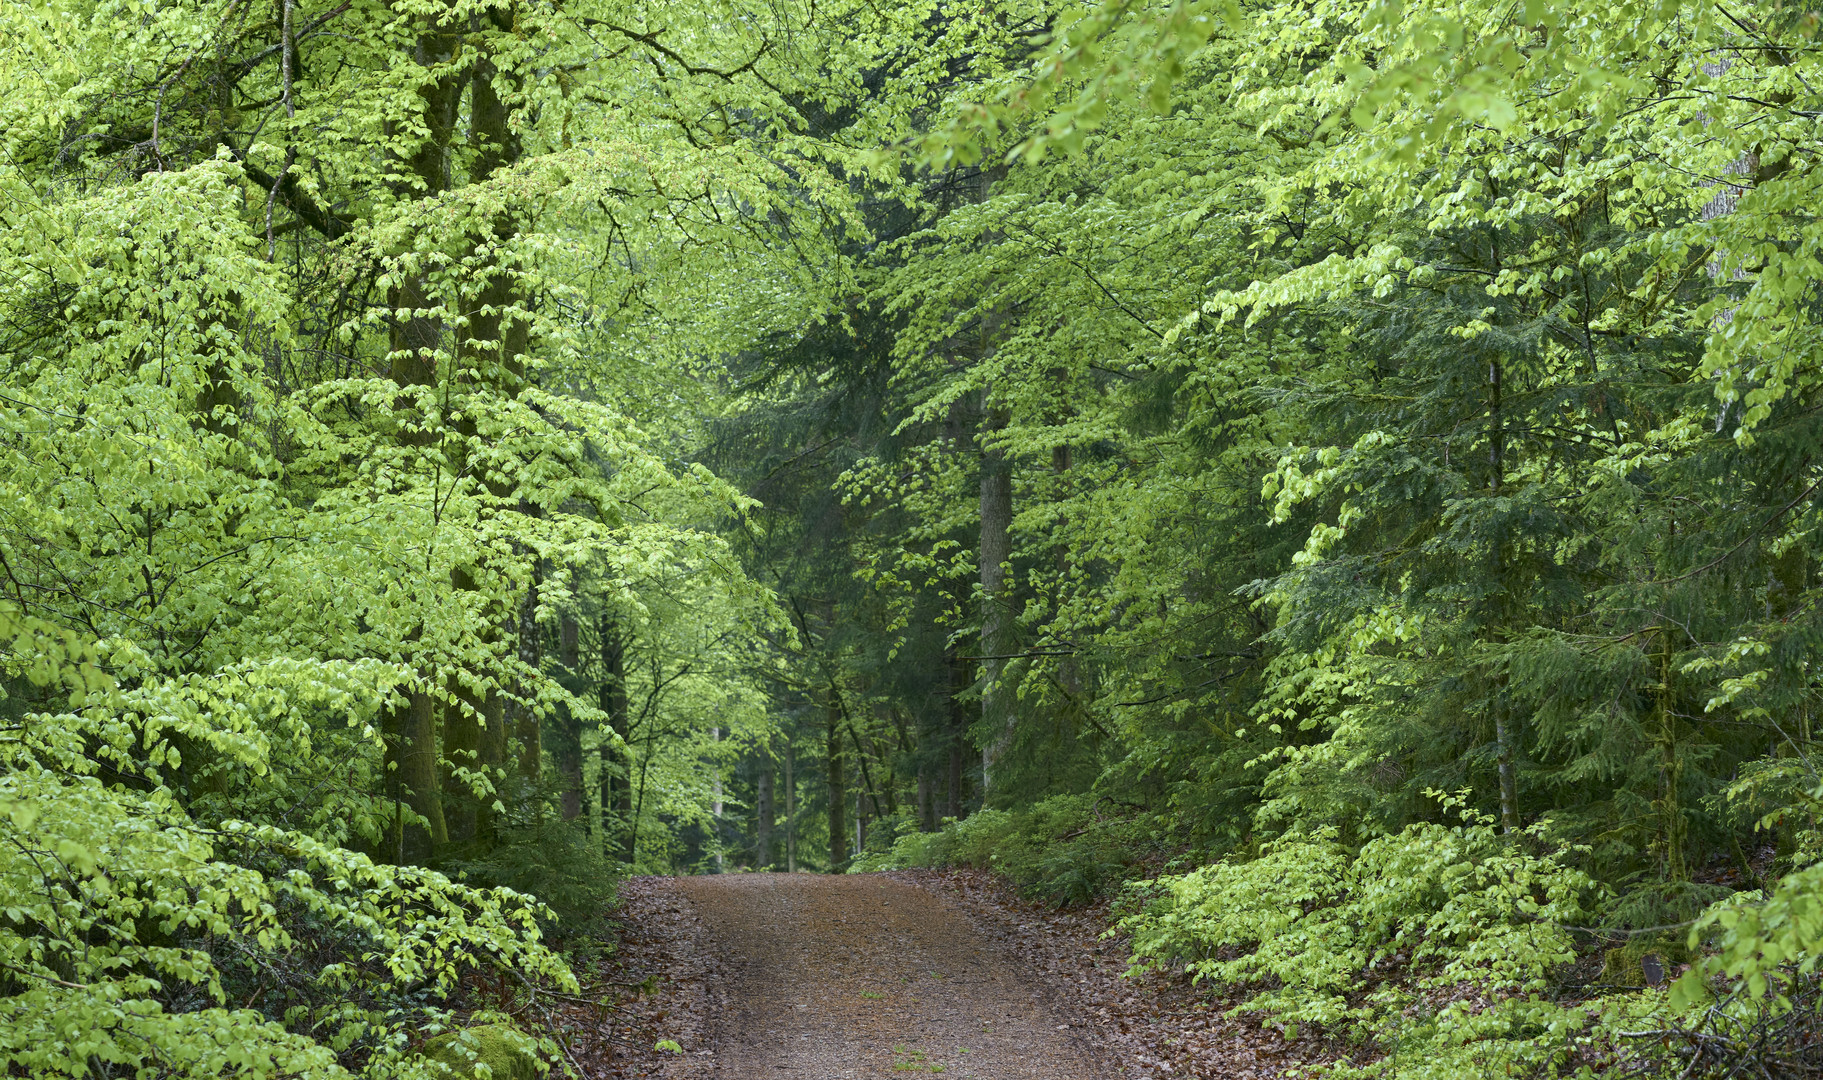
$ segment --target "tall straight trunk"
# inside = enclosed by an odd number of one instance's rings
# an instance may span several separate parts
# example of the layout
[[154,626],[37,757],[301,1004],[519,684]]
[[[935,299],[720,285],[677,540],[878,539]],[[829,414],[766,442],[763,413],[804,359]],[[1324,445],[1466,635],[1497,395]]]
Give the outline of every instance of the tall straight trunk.
[[[447,12],[434,11],[420,16],[419,33],[413,48],[413,60],[428,69],[445,67],[445,73],[420,85],[417,92],[421,106],[418,117],[422,126],[419,140],[408,157],[399,163],[408,177],[399,183],[398,194],[430,200],[437,199],[451,187],[452,142],[461,102],[462,79],[447,67],[460,43],[458,28],[447,17]],[[437,377],[436,351],[442,346],[445,327],[434,311],[440,306],[429,291],[424,268],[399,273],[387,296],[391,310],[390,335],[392,380],[402,387],[429,386]],[[405,133],[389,129],[388,136],[399,138]]]
[[[389,709],[387,739],[387,768],[393,779],[395,812],[392,859],[399,864],[424,864],[449,840],[440,793],[435,699],[428,693],[415,690],[407,695],[405,706]],[[407,821],[405,808],[415,813],[418,818]]]
[[[711,841],[713,846],[713,857],[716,873],[723,873],[725,869],[721,830],[724,807],[722,778],[719,760],[712,765]],[[720,743],[720,727],[711,727],[711,743]]]
[[1681,780],[1682,762],[1679,754],[1674,682],[1676,669],[1673,663],[1672,627],[1667,619],[1659,628],[1659,680],[1657,709],[1659,724],[1657,738],[1661,779],[1661,799],[1660,808],[1665,880],[1678,883],[1689,879],[1684,847],[1688,832],[1681,806]]
[[967,719],[961,696],[968,683],[965,663],[952,646],[948,658],[949,690],[946,703],[946,714],[948,725],[946,764],[944,816],[959,820],[963,815],[963,791]]
[[[497,789],[502,783],[510,753],[509,739],[505,719],[506,699],[497,688],[491,688],[480,698],[480,711],[482,726],[479,748],[481,765],[486,770],[490,783]],[[481,797],[476,813],[476,838],[484,843],[490,843],[497,837],[493,795]]]
[[[495,272],[484,287],[480,307],[469,312],[467,340],[456,348],[460,382],[477,381],[510,392],[519,379],[521,360],[528,348],[528,329],[523,320],[509,318],[505,313],[516,301],[512,281],[505,273]],[[505,724],[505,700],[497,686],[481,691],[466,689],[454,678],[450,690],[461,704],[447,709],[445,728],[446,755],[458,764],[485,772],[491,785],[498,787],[510,750]],[[475,153],[472,178],[484,182],[495,170],[518,159],[521,148],[511,129],[510,111],[503,103],[494,81],[503,76],[485,56],[476,62],[470,76],[470,144]],[[491,842],[495,834],[494,793],[465,791],[453,806],[450,829],[453,840]],[[476,567],[455,567],[451,572],[453,588],[471,593],[479,588]],[[479,479],[495,498],[505,499],[513,487],[509,477],[483,474]],[[456,425],[465,440],[472,441],[478,435],[472,410],[465,410]],[[458,473],[471,467],[466,447],[453,464]],[[495,222],[494,248],[498,248],[505,222]],[[508,617],[501,611],[491,620],[497,628]],[[496,24],[511,14],[497,11],[491,14]],[[487,634],[486,641],[498,641],[502,628]],[[456,792],[453,776],[446,790]],[[516,88],[518,79],[507,79]]]
[[[386,760],[396,812],[390,857],[399,863],[428,861],[435,846],[448,840],[439,793],[435,703],[427,687],[405,691],[403,703],[389,708],[380,723],[387,742]],[[388,292],[390,377],[400,390],[394,405],[407,419],[415,418],[416,398],[407,392],[434,385],[438,375],[437,355],[444,342],[444,325],[422,270],[400,274]],[[416,182],[401,187],[402,193],[438,198],[449,186],[448,158],[460,97],[460,84],[454,75],[446,75],[418,87],[424,135],[402,166]],[[451,28],[434,14],[423,16],[413,58],[428,67],[448,62],[458,42]],[[400,440],[412,444],[426,443],[431,436],[408,423]],[[406,822],[403,811],[407,806],[430,823]],[[414,641],[422,636],[421,628],[410,635]]]
[[[1507,706],[1505,680],[1501,678],[1492,689],[1495,727],[1500,809],[1503,833],[1516,834],[1521,827],[1518,804],[1513,727]],[[1497,500],[1503,496],[1504,472],[1503,368],[1497,359],[1489,364],[1489,445],[1490,485],[1493,498]],[[1498,633],[1506,606],[1504,546],[1496,536],[1492,551],[1493,572],[1498,597],[1492,629]]]
[[[524,318],[510,315],[511,308],[523,305],[525,298],[509,268],[495,265],[469,315],[474,351],[464,361],[484,374],[483,379],[512,393],[524,379],[523,358],[529,348],[529,326]],[[475,62],[470,102],[475,181],[485,181],[499,169],[515,164],[522,155],[521,141],[511,126],[511,109],[504,102],[497,82],[505,82],[508,94],[517,94],[522,81],[517,75],[502,73],[485,54]],[[490,223],[490,235],[475,237],[477,244],[498,251],[518,233],[511,215],[502,213]],[[488,15],[500,30],[512,30],[512,12],[497,9]],[[491,488],[499,479],[489,478]]]
[[[1074,717],[1079,715],[1082,709],[1082,683],[1075,653],[1073,651],[1061,658],[1058,671],[1058,683],[1063,699],[1062,704],[1066,712]],[[1060,600],[1068,588],[1073,567],[1067,533],[1070,518],[1059,514],[1055,527],[1057,537],[1056,562],[1059,583],[1058,593]],[[1061,479],[1059,498],[1067,498],[1069,494],[1067,476],[1073,464],[1073,455],[1070,445],[1064,444],[1053,448],[1052,463],[1053,472]]]
[[928,762],[919,765],[916,782],[917,802],[920,831],[928,833],[937,830],[936,806],[930,774],[931,766]]
[[1017,719],[1014,689],[1007,678],[1008,658],[1015,650],[1013,613],[1007,580],[1007,564],[1011,555],[1012,471],[1004,449],[990,440],[1009,423],[1006,409],[990,407],[985,413],[982,431],[982,460],[980,482],[980,532],[979,563],[981,591],[982,725],[985,735],[983,750],[983,798],[993,793],[996,768],[1013,744]]
[[480,807],[483,799],[455,773],[456,769],[478,770],[482,766],[481,751],[484,724],[481,695],[463,687],[460,681],[452,677],[445,688],[455,700],[444,703],[443,752],[445,764],[442,780],[446,824],[451,842],[467,843],[477,839]]
[[[520,773],[535,786],[541,780],[543,767],[541,722],[529,701],[531,687],[521,685],[519,701],[515,703],[515,733],[520,743]],[[536,618],[543,567],[535,562],[531,579],[521,600],[518,622],[518,654],[520,662],[533,672],[539,670],[542,662],[542,650]]]
[[769,743],[762,746],[756,760],[755,796],[756,840],[755,869],[765,869],[773,865],[772,848],[775,808],[775,767]]
[[797,870],[797,804],[795,780],[795,748],[788,739],[786,746],[784,777],[786,789],[786,858],[787,872],[794,874]]
[[[551,731],[553,764],[560,786],[560,813],[563,821],[573,821],[582,816],[583,802],[583,763],[580,721],[566,704],[555,709]],[[579,644],[579,626],[572,616],[564,614],[559,621],[559,661],[562,666],[561,682],[572,694],[580,689],[578,682],[580,667]]]
[[861,792],[857,792],[855,802],[855,835],[854,854],[857,859],[866,851],[865,842],[868,820],[866,808]]
[[607,715],[610,731],[619,738],[619,749],[609,750],[613,739],[603,738],[600,753],[600,799],[601,829],[605,853],[612,856],[618,844],[620,856],[629,861],[634,857],[629,843],[632,806],[631,761],[629,750],[630,723],[625,670],[625,643],[618,625],[608,615],[602,615],[598,623],[602,677],[598,690],[599,708]]
[[847,788],[839,707],[832,687],[826,710],[826,738],[825,742],[829,808],[829,868],[832,873],[842,872],[848,860],[846,810]]

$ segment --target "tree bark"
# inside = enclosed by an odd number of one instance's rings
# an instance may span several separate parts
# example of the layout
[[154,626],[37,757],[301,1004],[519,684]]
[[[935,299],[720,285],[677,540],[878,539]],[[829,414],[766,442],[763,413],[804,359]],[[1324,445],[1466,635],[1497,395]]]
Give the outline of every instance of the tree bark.
[[[437,785],[438,755],[434,701],[426,690],[407,690],[403,704],[388,709],[381,726],[387,742],[386,766],[396,808],[410,807],[430,824],[407,823],[403,812],[396,813],[391,858],[399,863],[428,861],[437,843],[448,841]],[[397,437],[408,444],[423,444],[428,435],[417,427],[415,400],[404,391],[433,385],[437,376],[437,351],[443,342],[444,328],[422,272],[403,273],[389,291],[390,321],[388,334],[390,377],[401,391],[395,402],[401,419]],[[453,75],[430,81],[418,89],[425,134],[403,166],[416,183],[407,182],[400,193],[434,199],[448,188],[447,158],[460,96],[459,84]],[[424,15],[413,51],[414,59],[429,68],[452,58],[457,39],[437,14]],[[421,627],[410,636],[416,642],[422,635]]]
[[825,743],[829,802],[828,816],[829,832],[829,868],[831,873],[838,873],[845,869],[848,859],[846,810],[847,788],[839,706],[832,686],[826,709],[826,739]]
[[600,754],[601,829],[605,853],[613,857],[617,845],[621,858],[631,862],[630,829],[632,808],[631,761],[628,749],[630,732],[625,667],[625,642],[615,621],[604,613],[599,619],[598,628],[603,676],[598,689],[600,709],[607,715],[610,731],[619,738],[619,749],[609,751],[610,740],[604,738]]
[[930,764],[920,764],[917,776],[917,800],[920,831],[928,833],[936,830],[936,806],[933,791],[933,785],[929,776]]
[[[724,809],[723,786],[720,762],[716,761],[710,764],[712,772],[711,840],[715,870],[719,874],[725,871],[721,831],[723,813]],[[711,743],[719,743],[721,735],[720,727],[711,727]]]
[[392,860],[399,864],[426,864],[449,839],[439,789],[436,711],[434,697],[421,689],[406,693],[404,705],[388,709],[387,768],[393,779],[395,807],[411,809],[421,820],[408,821],[402,811],[395,814]]
[[794,874],[797,870],[797,807],[794,766],[795,762],[795,748],[788,740],[786,747],[785,768],[786,802],[787,807],[786,826],[786,856],[787,872]]
[[[486,770],[491,784],[497,791],[503,782],[510,751],[505,719],[505,698],[497,688],[490,688],[480,700],[482,727],[479,748],[481,764]],[[476,838],[484,844],[490,844],[496,838],[496,824],[494,806],[496,795],[490,794],[482,798],[476,814]]]
[[[563,821],[573,821],[583,815],[583,761],[580,722],[568,705],[560,705],[555,711],[552,727],[552,749],[553,765],[560,784],[560,813]],[[559,620],[559,661],[562,667],[561,684],[572,693],[579,692],[579,626],[573,616],[565,614]]]
[[[529,699],[531,687],[521,685],[520,700],[515,703],[515,733],[520,743],[520,773],[535,787],[542,776],[542,736],[540,720]],[[534,565],[532,577],[521,600],[518,622],[518,659],[530,670],[537,671],[541,668],[542,653],[536,618],[542,569],[540,565]]]
[[446,704],[443,728],[443,755],[445,762],[442,780],[447,828],[451,842],[463,844],[476,840],[481,800],[467,783],[458,777],[454,770],[458,768],[477,769],[481,767],[481,746],[483,735],[482,700],[474,691],[464,688],[458,679],[451,678],[446,688],[457,700]]
[[[1496,745],[1500,810],[1503,834],[1516,834],[1521,827],[1516,778],[1514,739],[1506,705],[1504,679],[1496,680],[1492,690]],[[1504,434],[1502,367],[1497,359],[1489,364],[1489,454],[1491,495],[1497,500],[1503,496],[1504,470]],[[1496,535],[1491,552],[1497,597],[1492,629],[1498,632],[1504,620],[1506,601],[1504,546]]]
[[980,511],[981,525],[979,563],[981,589],[982,725],[986,736],[983,751],[983,799],[993,794],[996,769],[1013,744],[1017,719],[1014,689],[1006,677],[1009,655],[1016,651],[1013,615],[1007,580],[1007,565],[1011,555],[1012,467],[1003,448],[990,442],[994,435],[1004,429],[1010,419],[1005,408],[990,408],[985,412],[982,430],[982,460],[980,484]]
[[775,811],[774,764],[769,743],[762,746],[756,760],[757,765],[755,782],[756,850],[754,862],[756,871],[765,869],[773,865],[772,852],[773,829]]
[[[468,343],[458,350],[458,359],[484,372],[478,380],[497,389],[511,389],[508,383],[517,381],[521,359],[528,346],[528,329],[522,320],[507,319],[502,313],[515,301],[510,276],[497,269],[484,287],[480,306],[469,314]],[[498,788],[510,750],[504,723],[505,699],[495,686],[483,691],[464,690],[458,681],[452,680],[462,708],[450,710],[446,726],[446,754],[460,764],[485,771],[492,786]],[[474,181],[484,181],[500,166],[517,160],[521,147],[511,130],[510,111],[502,102],[494,79],[502,77],[489,58],[481,57],[470,76],[470,145],[475,152]],[[494,793],[463,791],[450,826],[453,840],[491,842],[495,834]],[[452,585],[461,592],[478,590],[477,567],[459,567],[452,570]],[[494,498],[505,499],[513,488],[510,478],[484,474],[478,478]],[[465,410],[456,427],[467,441],[477,435],[473,410]],[[485,640],[497,643],[504,612],[490,620],[496,628]],[[497,27],[504,17],[510,30],[510,12],[497,11],[490,14]],[[495,223],[495,242],[510,225],[504,217]],[[470,465],[465,449],[456,465],[459,472]],[[452,781],[447,791],[457,791]]]
[[[1072,650],[1059,660],[1058,681],[1064,711],[1080,729],[1083,710],[1082,682],[1076,656]],[[1058,583],[1057,594],[1060,605],[1067,593],[1073,568],[1068,533],[1069,517],[1059,514],[1055,525]],[[1068,475],[1073,463],[1073,454],[1070,445],[1062,444],[1053,448],[1052,470],[1060,479],[1058,499],[1067,499],[1070,495]],[[1068,627],[1061,627],[1057,628],[1068,632]],[[1062,375],[1060,371],[1057,376],[1061,381]]]
[[949,731],[947,741],[944,816],[958,820],[962,819],[964,802],[963,791],[967,718],[960,696],[969,682],[964,662],[952,646],[948,659],[949,687],[946,706]]

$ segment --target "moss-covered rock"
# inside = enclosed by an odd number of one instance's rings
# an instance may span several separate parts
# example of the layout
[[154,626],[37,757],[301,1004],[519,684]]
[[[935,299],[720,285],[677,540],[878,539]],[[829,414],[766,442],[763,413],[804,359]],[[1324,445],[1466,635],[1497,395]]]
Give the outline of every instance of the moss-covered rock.
[[1606,952],[1601,981],[1607,985],[1642,987],[1663,985],[1672,978],[1677,967],[1692,958],[1688,946],[1681,940],[1670,938],[1637,940]]
[[[477,1080],[485,1076],[495,1080],[538,1080],[537,1060],[527,1047],[527,1038],[506,1023],[477,1026],[436,1036],[424,1044],[420,1055],[442,1067],[434,1071],[451,1080]],[[486,1065],[485,1074],[478,1066]]]

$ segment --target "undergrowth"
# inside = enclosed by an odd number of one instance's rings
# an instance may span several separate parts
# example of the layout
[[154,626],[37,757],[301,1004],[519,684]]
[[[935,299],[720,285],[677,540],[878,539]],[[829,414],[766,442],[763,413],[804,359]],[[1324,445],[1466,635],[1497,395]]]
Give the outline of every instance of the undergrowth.
[[[888,849],[858,858],[850,872],[916,867],[969,867],[996,870],[1029,896],[1063,904],[1117,897],[1111,934],[1129,937],[1133,975],[1150,971],[1189,978],[1232,1003],[1230,1016],[1297,1034],[1304,1026],[1324,1034],[1342,1053],[1317,1073],[1340,1080],[1451,1080],[1477,1076],[1778,1077],[1823,1075],[1823,1055],[1813,1048],[1823,996],[1815,970],[1823,945],[1823,866],[1792,873],[1765,892],[1744,892],[1676,928],[1604,934],[1589,932],[1626,902],[1578,866],[1586,852],[1551,845],[1546,823],[1513,837],[1451,795],[1442,801],[1456,823],[1422,822],[1351,848],[1332,827],[1300,831],[1179,873],[1188,858],[1157,819],[1089,796],[1069,794],[1021,811],[987,810],[928,834],[903,827]],[[1637,975],[1642,956],[1653,956],[1665,977],[1649,987]],[[1592,963],[1603,968],[1600,982],[1577,974]],[[1610,983],[1630,966],[1631,984]]]
[[994,870],[1009,879],[1026,895],[1056,904],[1080,904],[1115,895],[1131,880],[1159,872],[1172,850],[1166,826],[1135,808],[1090,795],[1068,794],[1051,797],[1024,810],[982,810],[963,820],[945,819],[938,832],[919,832],[913,822],[904,823],[888,851],[867,853],[852,862],[850,873],[916,867],[966,867]]

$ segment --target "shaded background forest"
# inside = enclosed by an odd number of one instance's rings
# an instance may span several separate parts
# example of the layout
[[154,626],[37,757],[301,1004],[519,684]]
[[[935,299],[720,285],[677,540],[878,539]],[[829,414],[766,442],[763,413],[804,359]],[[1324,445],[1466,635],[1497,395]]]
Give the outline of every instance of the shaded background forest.
[[[416,1074],[415,1040],[475,973],[576,986],[560,953],[629,873],[988,864],[1057,903],[1122,896],[1137,961],[1242,988],[1269,1023],[1317,1025],[1365,1049],[1341,1075],[1715,1066],[1777,1051],[1807,1063],[1818,919],[1818,425],[1817,15],[1792,5],[1348,4],[860,5],[53,0],[0,12],[1,613],[7,633],[0,1051],[29,1075]],[[1619,1032],[1644,1026],[1685,1040],[1639,1057]]]

